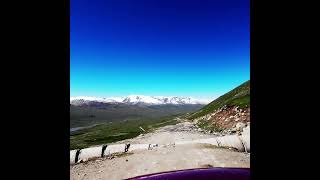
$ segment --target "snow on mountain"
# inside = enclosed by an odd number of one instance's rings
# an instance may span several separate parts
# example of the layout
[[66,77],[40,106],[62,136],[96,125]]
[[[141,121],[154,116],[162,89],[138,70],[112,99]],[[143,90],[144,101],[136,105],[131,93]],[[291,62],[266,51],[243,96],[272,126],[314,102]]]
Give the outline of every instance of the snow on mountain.
[[122,102],[124,103],[133,104],[141,103],[150,104],[162,104],[163,102],[159,99],[153,98],[155,97],[140,95],[131,95],[127,96]]
[[86,96],[78,96],[76,97],[70,97],[70,101],[77,100],[92,101],[99,101],[103,98],[94,97]]
[[123,101],[123,98],[121,97],[116,97],[104,98],[98,97],[82,96],[78,96],[76,97],[70,97],[70,103],[73,105],[77,105],[88,104],[92,102],[96,102],[109,103],[119,103]]
[[88,104],[91,102],[113,103],[137,104],[155,105],[168,104],[173,104],[177,105],[186,104],[206,104],[210,102],[212,100],[199,100],[194,98],[188,97],[175,97],[155,96],[135,95],[130,95],[126,97],[111,97],[107,98],[95,97],[86,96],[70,97],[70,103],[74,105]]

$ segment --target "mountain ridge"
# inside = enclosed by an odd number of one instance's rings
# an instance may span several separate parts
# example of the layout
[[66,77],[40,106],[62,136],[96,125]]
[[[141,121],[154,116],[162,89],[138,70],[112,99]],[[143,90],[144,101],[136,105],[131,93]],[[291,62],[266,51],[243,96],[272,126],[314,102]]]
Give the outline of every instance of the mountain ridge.
[[82,96],[70,97],[70,104],[77,106],[85,104],[89,104],[93,102],[102,103],[112,103],[114,104],[121,103],[133,105],[139,104],[150,105],[173,104],[177,105],[182,104],[206,104],[210,102],[210,100],[201,100],[190,97],[165,96],[155,96],[135,95],[129,95],[125,97],[100,97],[86,96]]

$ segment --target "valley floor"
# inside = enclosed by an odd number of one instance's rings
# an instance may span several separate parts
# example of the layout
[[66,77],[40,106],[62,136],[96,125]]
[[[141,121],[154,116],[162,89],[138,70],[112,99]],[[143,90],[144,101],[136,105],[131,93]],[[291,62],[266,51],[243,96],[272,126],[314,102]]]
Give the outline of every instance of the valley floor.
[[149,150],[139,150],[112,158],[108,157],[98,159],[70,166],[70,175],[72,180],[85,179],[122,179],[146,174],[183,169],[210,167],[250,167],[250,154],[223,148],[219,148],[203,144],[196,144],[174,145],[174,142],[216,137],[212,134],[205,134],[199,131],[195,125],[189,122],[182,122],[178,124],[162,127],[151,133],[131,139],[129,139],[117,142],[115,144],[123,143],[142,144],[148,143],[159,144],[159,147]]

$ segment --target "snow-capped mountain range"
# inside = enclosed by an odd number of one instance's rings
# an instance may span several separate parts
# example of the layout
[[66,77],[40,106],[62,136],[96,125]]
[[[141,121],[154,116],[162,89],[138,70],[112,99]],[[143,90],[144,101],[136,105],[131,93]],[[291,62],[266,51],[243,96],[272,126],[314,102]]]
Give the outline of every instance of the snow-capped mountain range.
[[75,105],[79,105],[88,104],[92,102],[109,103],[121,103],[133,105],[138,104],[154,105],[171,104],[177,105],[190,104],[206,104],[210,102],[210,100],[199,100],[194,98],[188,97],[175,97],[155,96],[135,95],[130,95],[126,97],[109,97],[107,98],[97,97],[80,96],[76,97],[70,97],[70,104]]

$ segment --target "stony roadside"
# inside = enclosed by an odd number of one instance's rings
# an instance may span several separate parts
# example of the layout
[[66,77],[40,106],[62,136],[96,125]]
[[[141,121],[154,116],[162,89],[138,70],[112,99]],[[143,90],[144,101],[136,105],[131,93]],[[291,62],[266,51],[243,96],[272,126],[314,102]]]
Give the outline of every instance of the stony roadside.
[[222,135],[215,133],[205,133],[194,124],[189,122],[182,122],[178,124],[163,127],[151,133],[139,136],[138,137],[117,142],[118,143],[127,143],[138,144],[151,143],[159,144],[159,147],[149,150],[139,150],[126,154],[115,157],[107,157],[70,166],[70,176],[72,180],[85,179],[122,179],[147,174],[159,172],[183,169],[210,167],[250,167],[250,154],[241,152],[237,152],[231,149],[219,148],[203,144],[190,144],[175,146],[173,142],[215,137]]

